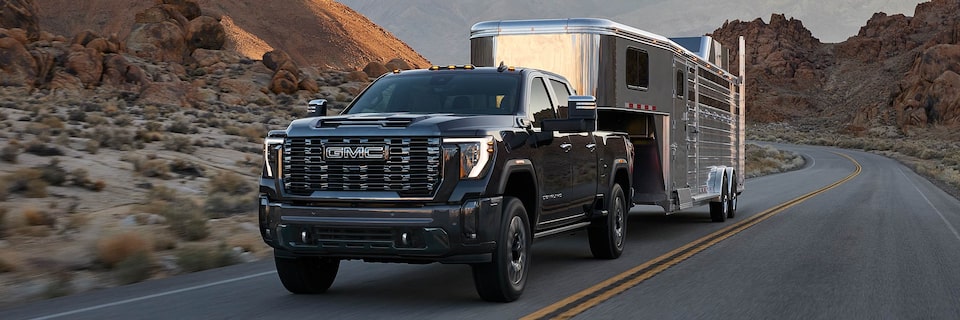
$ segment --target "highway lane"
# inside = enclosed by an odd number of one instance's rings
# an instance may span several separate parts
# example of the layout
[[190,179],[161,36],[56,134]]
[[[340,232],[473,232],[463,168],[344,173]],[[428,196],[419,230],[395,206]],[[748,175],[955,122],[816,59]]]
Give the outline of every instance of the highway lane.
[[[863,173],[848,182],[774,216],[698,254],[579,315],[580,319],[611,318],[706,318],[725,317],[748,318],[872,315],[956,317],[960,302],[960,273],[953,270],[960,266],[960,238],[947,226],[960,226],[960,204],[896,162],[865,153],[842,151],[863,164]],[[281,286],[269,260],[44,301],[0,311],[1,319],[57,318],[62,319],[146,318],[181,319],[292,317],[327,318],[399,318],[452,317],[463,319],[519,318],[546,307],[595,284],[723,228],[842,179],[855,170],[853,162],[819,147],[793,147],[812,159],[804,170],[749,180],[736,218],[723,224],[710,223],[705,206],[669,216],[648,208],[636,208],[629,217],[627,249],[621,259],[609,261],[592,260],[584,232],[538,240],[534,247],[530,282],[524,296],[515,303],[495,304],[480,301],[476,295],[468,266],[377,264],[352,261],[342,264],[340,275],[327,295],[291,296]]]
[[[872,154],[852,151],[839,151],[852,157],[863,166],[861,174],[847,183],[787,210],[697,255],[618,296],[579,315],[577,319],[593,319],[627,317],[642,315],[646,318],[795,318],[799,319],[822,318],[891,318],[958,319],[960,314],[960,237],[955,230],[960,224],[960,202],[946,194],[895,161]],[[757,179],[752,186],[794,175],[819,175],[822,167],[843,167],[828,154],[822,154],[823,148],[793,147],[817,160],[813,168],[785,175]]]

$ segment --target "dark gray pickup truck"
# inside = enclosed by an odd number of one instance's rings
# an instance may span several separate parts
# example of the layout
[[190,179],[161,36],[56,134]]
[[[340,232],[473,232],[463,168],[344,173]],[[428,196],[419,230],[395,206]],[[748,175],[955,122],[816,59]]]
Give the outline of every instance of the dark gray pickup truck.
[[596,98],[576,95],[563,77],[546,71],[508,67],[482,68],[465,65],[387,73],[371,84],[339,115],[327,117],[324,101],[311,102],[311,117],[293,121],[286,130],[271,131],[264,141],[264,166],[259,189],[259,225],[264,241],[274,248],[277,271],[284,286],[294,294],[324,293],[335,279],[341,259],[356,259],[375,262],[471,264],[478,295],[489,301],[513,301],[522,294],[528,278],[533,239],[586,228],[593,256],[608,260],[619,257],[623,249],[627,213],[631,205],[633,147],[623,133],[596,131]]

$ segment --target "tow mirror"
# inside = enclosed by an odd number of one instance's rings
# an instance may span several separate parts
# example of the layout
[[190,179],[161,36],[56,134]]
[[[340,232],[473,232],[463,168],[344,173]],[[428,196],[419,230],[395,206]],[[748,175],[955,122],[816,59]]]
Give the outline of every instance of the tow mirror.
[[588,132],[595,131],[597,127],[597,121],[596,98],[592,96],[570,96],[568,99],[568,119],[547,119],[543,120],[542,125],[544,131],[573,132]]
[[323,99],[315,99],[308,102],[307,112],[308,110],[308,117],[326,116],[327,112],[327,100]]

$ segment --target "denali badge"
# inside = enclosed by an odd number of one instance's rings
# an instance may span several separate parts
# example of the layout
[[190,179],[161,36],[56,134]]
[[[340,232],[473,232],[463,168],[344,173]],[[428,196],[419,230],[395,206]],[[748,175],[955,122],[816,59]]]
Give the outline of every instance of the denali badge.
[[387,149],[383,146],[328,146],[324,148],[324,158],[328,160],[353,160],[376,159],[385,160],[388,154]]

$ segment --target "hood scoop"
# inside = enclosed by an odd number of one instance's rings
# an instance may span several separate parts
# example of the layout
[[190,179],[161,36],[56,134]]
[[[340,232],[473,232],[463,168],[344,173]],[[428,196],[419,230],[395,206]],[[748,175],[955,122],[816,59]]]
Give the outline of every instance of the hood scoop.
[[344,116],[323,118],[317,123],[317,128],[333,128],[353,126],[381,127],[388,128],[405,128],[409,126],[413,123],[428,117],[427,115],[411,116],[385,116],[364,115],[360,116]]

